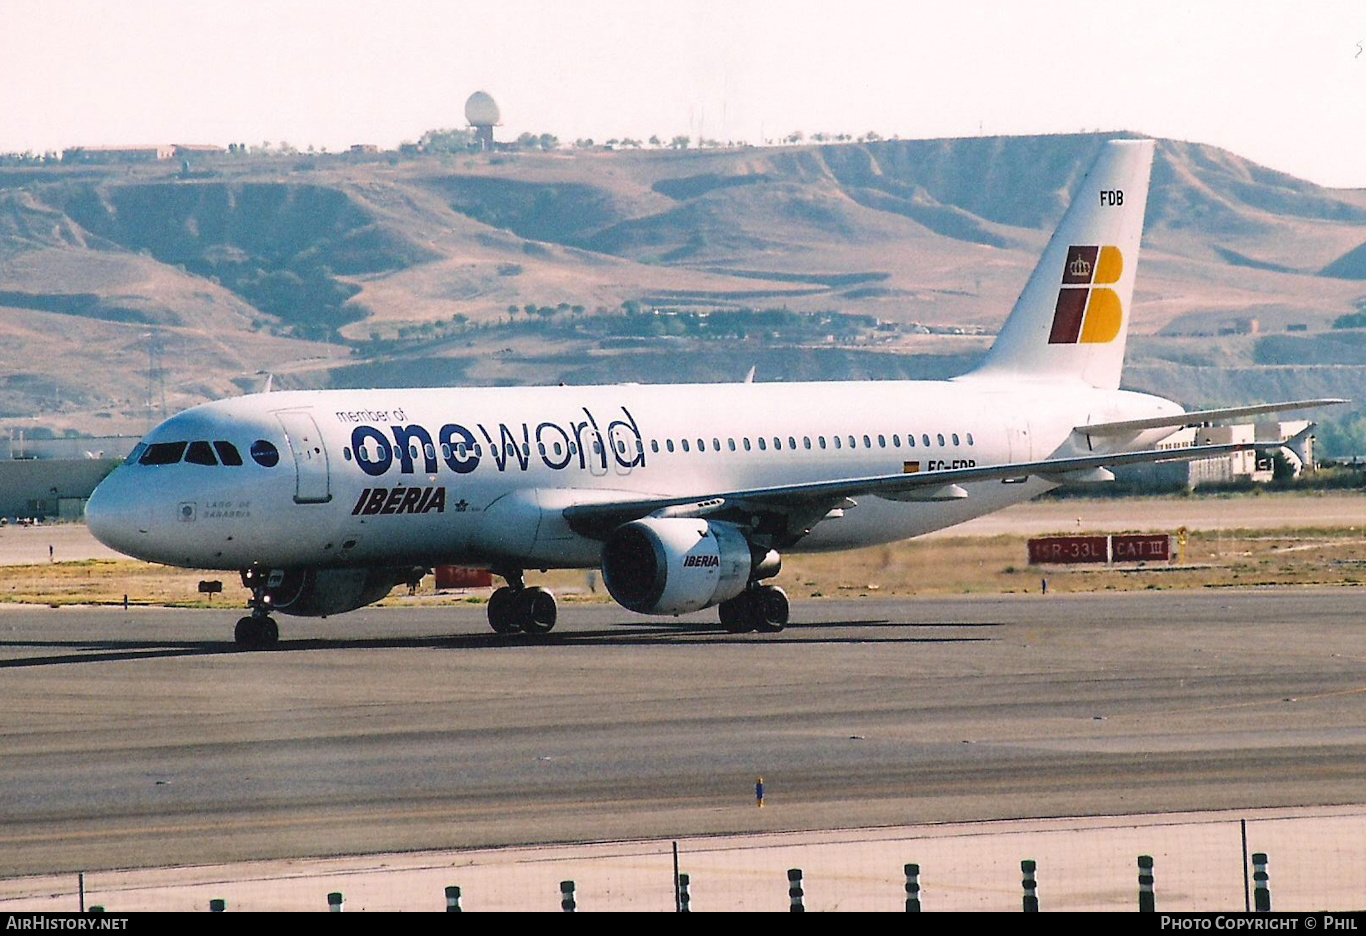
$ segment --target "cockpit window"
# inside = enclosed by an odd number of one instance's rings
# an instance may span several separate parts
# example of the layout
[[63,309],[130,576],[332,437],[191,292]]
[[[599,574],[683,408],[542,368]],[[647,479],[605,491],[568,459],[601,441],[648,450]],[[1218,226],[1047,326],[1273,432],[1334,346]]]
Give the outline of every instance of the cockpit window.
[[251,447],[250,452],[252,459],[264,468],[271,468],[277,465],[279,461],[279,452],[275,445],[266,440],[256,440]]
[[223,465],[232,467],[241,466],[243,461],[238,450],[232,443],[225,441],[215,441],[213,445]]
[[210,466],[217,466],[218,462],[208,442],[204,441],[194,441],[189,444],[184,459],[187,463]]
[[142,465],[166,465],[179,463],[188,443],[183,441],[175,442],[156,443],[148,445],[145,451],[139,459],[138,463]]
[[136,464],[147,447],[145,443],[139,442],[128,455],[125,460],[125,464]]

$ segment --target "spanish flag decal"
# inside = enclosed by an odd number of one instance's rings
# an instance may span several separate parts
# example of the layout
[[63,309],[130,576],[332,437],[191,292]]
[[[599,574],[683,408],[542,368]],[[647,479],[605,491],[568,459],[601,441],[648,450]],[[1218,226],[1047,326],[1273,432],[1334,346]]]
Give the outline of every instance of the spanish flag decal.
[[1063,272],[1049,340],[1049,344],[1108,343],[1117,337],[1121,329],[1123,310],[1117,293],[1108,286],[1118,281],[1123,271],[1123,259],[1120,250],[1113,246],[1073,246],[1069,248]]

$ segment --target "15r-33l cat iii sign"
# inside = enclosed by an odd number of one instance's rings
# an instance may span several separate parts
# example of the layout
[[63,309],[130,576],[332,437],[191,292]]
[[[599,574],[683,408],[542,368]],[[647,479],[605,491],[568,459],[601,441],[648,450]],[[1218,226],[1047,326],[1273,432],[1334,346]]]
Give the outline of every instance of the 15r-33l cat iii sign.
[[1123,271],[1123,258],[1119,248],[1112,246],[1073,246],[1069,247],[1064,267],[1049,340],[1050,344],[1107,343],[1114,340],[1120,333],[1123,315],[1122,305],[1117,292],[1107,286],[1117,282]]

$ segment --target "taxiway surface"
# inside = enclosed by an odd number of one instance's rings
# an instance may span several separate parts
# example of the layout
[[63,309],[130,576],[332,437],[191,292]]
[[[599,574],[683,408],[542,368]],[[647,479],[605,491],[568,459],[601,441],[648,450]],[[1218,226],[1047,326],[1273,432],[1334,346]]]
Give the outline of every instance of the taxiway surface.
[[[229,640],[236,611],[7,608],[0,611],[0,875],[418,849],[1030,817],[1359,803],[1366,778],[1366,641],[1362,589],[1339,588],[794,603],[794,625],[780,635],[726,635],[706,614],[660,622],[606,606],[567,606],[547,643],[495,638],[480,606],[415,610],[368,610],[324,621],[282,619],[282,644],[276,652],[238,653]],[[769,805],[755,809],[752,785],[763,774]]]

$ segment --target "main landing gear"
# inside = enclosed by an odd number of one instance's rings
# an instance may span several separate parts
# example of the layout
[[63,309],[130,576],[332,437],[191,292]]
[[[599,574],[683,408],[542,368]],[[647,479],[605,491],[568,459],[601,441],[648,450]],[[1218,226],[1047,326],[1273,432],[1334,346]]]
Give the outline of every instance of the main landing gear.
[[243,584],[253,592],[249,604],[252,609],[251,615],[240,619],[235,628],[234,637],[238,648],[249,650],[274,648],[279,641],[279,629],[274,619],[269,616],[269,603],[266,592],[269,585],[268,572],[258,569],[244,569],[241,574]]
[[534,636],[543,636],[553,630],[557,617],[557,605],[553,592],[537,586],[528,587],[524,585],[521,570],[499,573],[507,580],[508,586],[497,589],[491,596],[488,605],[488,616],[490,625],[497,634],[509,634],[519,631]]
[[770,585],[752,585],[739,595],[718,605],[721,623],[729,633],[742,633],[752,631],[775,633],[783,630],[789,619],[789,601],[783,589]]

